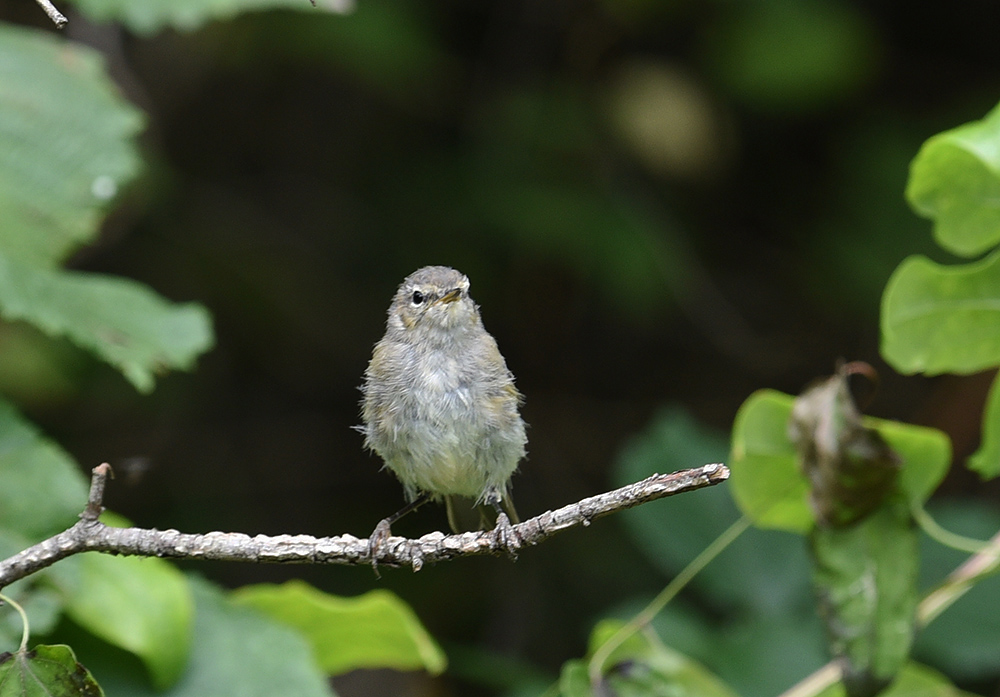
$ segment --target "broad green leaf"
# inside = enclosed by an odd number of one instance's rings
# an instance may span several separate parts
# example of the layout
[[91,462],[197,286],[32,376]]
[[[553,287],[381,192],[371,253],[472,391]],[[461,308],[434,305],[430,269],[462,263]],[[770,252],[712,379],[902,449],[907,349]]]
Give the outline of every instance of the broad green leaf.
[[44,269],[16,262],[0,254],[0,315],[9,320],[24,320],[55,336],[65,336],[78,345],[93,352],[120,370],[139,391],[148,392],[153,388],[155,376],[169,369],[189,369],[197,356],[211,346],[213,339],[210,319],[206,310],[198,304],[172,304],[136,281],[98,274]]
[[921,215],[933,219],[935,238],[941,246],[958,255],[970,257],[979,255],[1000,243],[1000,107],[992,110],[985,118],[936,135],[926,141],[912,163],[906,196],[914,210]]
[[86,504],[88,487],[85,479],[69,455],[52,442],[42,436],[36,427],[22,418],[12,405],[0,398],[0,510],[0,528],[12,531],[26,538],[36,541],[73,525]]
[[794,402],[794,397],[772,390],[761,390],[751,395],[738,410],[733,426],[730,486],[735,500],[743,512],[752,517],[757,526],[803,533],[813,526],[813,516],[808,503],[808,484],[799,470],[795,448],[788,436],[788,425]]
[[143,126],[143,115],[120,96],[105,72],[103,60],[98,52],[49,33],[0,24],[0,144],[0,246],[9,257],[39,266],[53,266],[95,236],[109,200],[138,173],[140,161],[132,140]]
[[882,301],[881,322],[881,352],[886,361],[901,372],[909,374],[920,372],[930,375],[952,372],[965,374],[977,372],[1000,364],[1000,252],[996,252],[982,260],[964,265],[941,265],[921,256],[912,256],[903,261],[888,281]]
[[343,598],[324,593],[301,581],[290,581],[282,585],[263,584],[239,589],[233,593],[235,603],[255,608],[274,619],[299,630],[311,644],[318,664],[327,673],[336,675],[360,668],[391,668],[399,670],[424,669],[433,674],[440,674],[446,666],[446,656],[420,622],[411,608],[394,594],[385,590],[375,590],[354,598]]
[[[669,695],[673,697],[736,697],[736,693],[697,662],[658,641],[641,633],[633,635],[612,653],[603,676],[606,683],[596,694],[612,694],[622,697],[648,697],[654,695]],[[564,665],[559,684],[562,697],[588,697],[593,694],[589,680],[586,660],[571,660]],[[592,632],[588,657],[616,633],[623,623],[615,620],[605,620],[598,624]]]
[[[925,666],[910,661],[900,672],[895,682],[884,691],[880,693],[878,697],[977,697],[972,694],[959,689],[952,684],[945,676]],[[838,683],[820,692],[818,697],[845,697],[846,693],[842,684]]]
[[928,500],[947,474],[952,460],[951,442],[947,434],[937,429],[895,421],[866,417],[864,421],[865,425],[875,428],[902,460],[903,466],[900,475],[899,483],[902,490],[910,500],[922,503]]
[[889,502],[860,522],[847,527],[835,528],[816,526],[811,533],[810,542],[816,568],[814,576],[821,614],[830,637],[832,654],[845,660],[844,679],[848,694],[869,697],[894,679],[907,660],[914,636],[916,619],[918,560],[917,536],[905,500]]
[[[794,401],[794,397],[772,390],[762,390],[751,395],[741,407],[734,422],[730,484],[734,497],[742,510],[753,518],[757,526],[804,533],[812,527],[813,517],[808,501],[808,484],[799,469],[794,449],[787,435],[787,426]],[[876,429],[903,461],[899,484],[909,499],[924,502],[936,488],[947,472],[951,456],[950,442],[947,436],[938,430],[894,421],[864,417],[864,426]]]
[[104,693],[89,671],[77,661],[71,647],[63,645],[39,645],[28,651],[0,654],[0,697],[102,697]]
[[93,20],[101,22],[116,21],[124,24],[137,33],[148,34],[167,28],[171,28],[183,31],[191,31],[211,21],[230,19],[241,13],[283,8],[317,12],[349,12],[353,7],[353,0],[317,0],[314,8],[308,0],[202,0],[74,0],[80,9]]
[[293,695],[297,697],[329,697],[333,694],[324,677],[313,661],[308,643],[299,633],[261,615],[255,610],[232,603],[220,590],[207,582],[189,578],[194,593],[196,612],[192,657],[187,670],[175,687],[168,693],[169,697],[271,697],[278,695]]
[[150,685],[148,671],[132,656],[72,624],[66,627],[78,656],[101,680],[107,694],[140,697],[334,697],[326,678],[315,664],[308,644],[301,634],[266,617],[251,608],[237,606],[230,601],[226,591],[194,575],[189,575],[187,580],[194,599],[194,626],[187,665],[179,680],[166,690],[157,689]]
[[[183,671],[188,658],[192,631],[193,601],[187,579],[169,562],[156,558],[122,557],[96,553],[89,553],[65,560],[50,571],[51,577],[64,595],[66,612],[77,623],[99,637],[138,656],[148,668],[154,685],[162,689],[174,683]],[[119,526],[124,521],[106,512],[102,519]]]
[[985,478],[992,478],[1000,474],[1000,377],[995,375],[984,410],[983,419],[983,427],[980,447],[968,460],[968,467],[977,472]]

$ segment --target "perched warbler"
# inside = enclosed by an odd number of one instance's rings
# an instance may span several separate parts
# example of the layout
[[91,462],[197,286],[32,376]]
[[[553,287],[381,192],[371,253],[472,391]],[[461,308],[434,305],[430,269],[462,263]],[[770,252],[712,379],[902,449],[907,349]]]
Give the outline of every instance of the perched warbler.
[[396,514],[381,521],[370,539],[369,552],[374,556],[378,547],[389,535],[390,524],[428,500],[445,500],[452,530],[461,532],[477,505],[479,519],[472,527],[492,525],[486,514],[495,514],[498,533],[506,535],[517,518],[509,497],[509,481],[526,449],[525,425],[518,412],[522,397],[493,337],[484,329],[478,307],[469,295],[469,279],[450,267],[428,266],[415,271],[401,283],[389,308],[385,335],[375,346],[363,383],[362,416],[366,446],[377,453],[402,484],[409,504]]

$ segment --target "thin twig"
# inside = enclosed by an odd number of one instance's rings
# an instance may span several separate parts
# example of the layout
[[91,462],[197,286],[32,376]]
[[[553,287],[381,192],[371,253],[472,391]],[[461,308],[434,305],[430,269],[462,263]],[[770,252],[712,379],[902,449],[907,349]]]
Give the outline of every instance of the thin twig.
[[42,8],[53,22],[57,28],[62,29],[68,22],[67,18],[48,0],[35,0]]
[[[305,535],[251,536],[240,533],[187,534],[172,530],[108,527],[90,514],[100,510],[105,481],[111,468],[103,465],[93,469],[91,497],[79,522],[67,530],[0,562],[0,588],[43,569],[63,558],[88,550],[120,555],[147,556],[269,563],[336,564],[371,564],[367,540],[348,535],[320,538]],[[586,526],[594,519],[664,497],[716,484],[729,478],[729,470],[722,464],[710,464],[698,468],[660,475],[547,512],[512,527],[518,547],[535,545],[558,532],[580,525]],[[390,537],[377,549],[378,566],[410,566],[416,572],[424,563],[443,561],[462,556],[510,553],[516,551],[493,531],[447,535],[435,531],[416,539]]]

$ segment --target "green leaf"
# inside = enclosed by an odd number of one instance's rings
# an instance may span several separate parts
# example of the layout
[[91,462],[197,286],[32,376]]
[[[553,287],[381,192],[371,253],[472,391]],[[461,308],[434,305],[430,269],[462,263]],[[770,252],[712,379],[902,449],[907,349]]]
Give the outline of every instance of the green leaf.
[[308,1],[292,0],[74,0],[80,9],[94,21],[103,22],[113,21],[122,23],[137,33],[150,34],[168,27],[183,31],[191,31],[211,21],[228,19],[245,12],[284,8],[316,12],[345,12],[350,10],[353,4],[348,0],[317,0],[315,8]]
[[[799,469],[794,448],[787,434],[787,426],[794,401],[793,397],[771,390],[761,390],[750,396],[737,413],[733,430],[730,486],[738,505],[758,526],[804,533],[812,527],[813,517],[808,501],[808,484]],[[950,442],[945,434],[937,430],[893,421],[864,417],[863,425],[876,429],[903,461],[899,484],[909,499],[924,502],[936,488],[947,472],[951,457]]]
[[207,582],[191,578],[196,606],[196,616],[191,661],[186,672],[176,686],[167,694],[171,697],[271,697],[277,695],[294,695],[298,697],[329,697],[333,694],[325,678],[315,666],[307,642],[299,633],[272,621],[251,608],[239,606],[229,601],[221,591]]
[[7,529],[35,542],[73,525],[86,504],[88,487],[85,479],[69,455],[52,442],[42,436],[36,427],[23,419],[13,406],[0,398],[0,519],[0,529]]
[[255,608],[276,620],[298,629],[312,645],[317,662],[327,673],[336,675],[360,668],[392,668],[398,670],[424,669],[433,674],[440,674],[447,664],[444,653],[423,626],[411,608],[394,594],[385,590],[375,590],[354,598],[343,598],[324,593],[301,581],[290,581],[282,585],[264,584],[242,588],[233,593],[235,603]]
[[210,319],[206,310],[198,304],[172,304],[136,281],[98,274],[49,270],[18,263],[0,254],[0,315],[9,320],[25,320],[54,336],[64,336],[118,368],[139,391],[148,392],[153,388],[155,375],[168,369],[189,369],[197,356],[211,346],[213,339]]
[[948,473],[952,457],[951,443],[947,434],[937,429],[894,421],[865,417],[864,424],[869,427],[875,428],[902,460],[903,466],[900,476],[899,483],[909,500],[921,503],[927,501]]
[[958,255],[970,257],[979,255],[1000,243],[1000,106],[992,110],[985,118],[936,135],[925,142],[912,164],[906,196],[916,213],[934,220],[934,237],[942,247]]
[[[193,602],[187,579],[169,562],[156,558],[122,557],[94,553],[81,555],[64,561],[50,571],[51,576],[65,596],[65,611],[77,623],[97,636],[138,656],[148,668],[154,685],[162,689],[174,683],[183,671],[188,658],[191,642]],[[112,523],[122,523],[119,519],[105,512],[104,519],[111,518]]]
[[9,257],[37,265],[52,266],[95,236],[110,198],[135,176],[141,164],[133,141],[143,124],[143,115],[121,97],[105,72],[103,59],[98,52],[45,32],[0,25],[0,144],[0,235],[0,246]]
[[148,672],[132,655],[106,643],[72,624],[65,626],[78,655],[101,680],[101,684],[109,695],[125,695],[135,697],[333,697],[326,677],[316,666],[307,643],[300,633],[271,620],[251,608],[237,606],[230,601],[225,590],[191,574],[187,580],[194,599],[195,611],[190,653],[186,668],[178,681],[166,690],[155,689],[148,684]]
[[834,655],[845,659],[844,680],[848,695],[870,697],[891,682],[907,660],[914,635],[916,619],[918,559],[917,537],[906,501],[898,500],[887,504],[855,525],[837,528],[816,526],[809,541],[816,565],[815,582],[822,616],[826,625]]
[[1000,473],[1000,377],[995,375],[984,410],[983,419],[983,427],[980,448],[968,459],[968,467],[987,479],[995,477]]
[[[652,695],[669,695],[673,697],[735,697],[736,693],[697,662],[644,634],[634,634],[612,653],[603,677],[606,684],[598,694],[612,694],[622,697],[648,697]],[[587,660],[575,660],[565,663],[560,679],[560,694],[566,697],[584,697],[592,694],[587,671]],[[613,635],[625,623],[615,620],[606,620],[599,623],[592,633],[590,655]]]
[[886,361],[901,372],[910,374],[920,372],[932,375],[948,372],[969,374],[1000,365],[1000,250],[982,260],[969,264],[943,266],[921,256],[912,256],[903,261],[888,281],[882,300],[881,322],[882,338],[881,352]]
[[39,645],[28,651],[0,654],[0,697],[103,697],[104,693],[88,670],[78,662],[71,648],[64,645]]
[[[945,676],[932,669],[910,661],[900,672],[895,682],[884,691],[880,693],[878,697],[977,697],[972,694],[956,688]],[[839,683],[821,691],[817,697],[842,697],[846,694],[843,685]]]
[[751,516],[756,526],[802,533],[806,532],[813,526],[813,516],[808,503],[808,483],[799,470],[795,448],[788,436],[788,425],[794,403],[794,397],[772,390],[760,390],[749,397],[738,410],[733,426],[730,487],[735,500],[743,512]]

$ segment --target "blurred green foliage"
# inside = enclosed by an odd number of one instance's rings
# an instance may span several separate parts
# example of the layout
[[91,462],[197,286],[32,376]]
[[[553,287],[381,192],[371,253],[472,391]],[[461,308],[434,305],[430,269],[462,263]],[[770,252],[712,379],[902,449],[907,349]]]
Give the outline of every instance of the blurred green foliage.
[[[531,453],[514,485],[522,512],[532,514],[607,488],[613,453],[632,435],[611,473],[616,482],[726,458],[726,432],[745,397],[766,384],[793,393],[840,357],[877,360],[878,297],[902,256],[941,253],[905,205],[906,166],[927,136],[980,115],[997,101],[996,7],[891,6],[849,0],[798,3],[787,0],[604,0],[594,3],[319,2],[316,10],[305,0],[76,0],[66,36],[56,37],[32,2],[0,1],[0,310],[7,324],[0,325],[0,550],[9,554],[73,521],[86,493],[73,464],[111,460],[121,476],[107,492],[111,505],[148,527],[366,534],[402,497],[354,435],[358,381],[395,283],[423,263],[461,267],[527,398]],[[383,579],[449,649],[449,672],[426,689],[445,694],[537,694],[546,678],[582,692],[579,657],[607,613],[627,617],[739,515],[729,491],[720,487],[648,506],[525,552],[519,561],[476,560]],[[110,695],[151,693],[150,672],[169,694],[330,694],[302,633],[234,604],[214,586],[149,565],[149,578],[111,561],[87,593],[66,597],[58,575],[76,573],[71,561],[8,590],[27,607],[35,633],[68,639]],[[742,410],[736,426],[752,457],[770,457],[787,471],[763,482],[796,488],[777,530],[750,529],[653,623],[660,639],[629,646],[612,682],[621,693],[648,694],[681,673],[719,693],[777,694],[826,662],[802,540],[781,530],[810,525],[806,500],[776,411],[754,422]],[[990,367],[988,324],[975,312],[955,312],[941,298],[988,301],[981,275],[941,281],[989,265],[989,258],[961,268],[905,261],[885,297],[917,317],[921,333],[904,336],[885,356],[899,370],[927,370],[927,357],[976,353],[963,369],[943,362],[929,372]],[[988,147],[993,116],[931,139],[915,163],[907,198],[922,215],[961,214],[935,233],[945,250],[974,255],[988,251],[996,226],[948,187],[968,182],[988,199],[994,168]],[[930,627],[916,654],[949,677],[909,664],[890,694],[959,694],[948,679],[980,692],[996,691],[994,601],[985,582]],[[904,380],[885,369],[877,413],[946,430],[960,462],[976,450],[984,390],[980,382]],[[137,640],[124,620],[92,609],[139,578],[156,598],[174,588],[194,595],[192,647],[157,645],[185,627],[183,600],[157,635]],[[871,420],[916,465],[903,470],[904,488],[923,499],[938,481],[948,443],[934,431]],[[212,576],[232,585],[301,577],[340,596],[368,592],[374,581],[364,570],[208,568]],[[1000,400],[994,387],[975,467],[995,474]],[[344,695],[400,693],[380,672],[359,672],[336,680]],[[961,560],[921,550],[924,585],[936,582]],[[995,532],[995,498],[967,503],[982,537]],[[405,523],[416,533],[442,524],[429,512]],[[968,482],[953,472],[943,487],[967,498]],[[0,638],[15,641],[20,629],[1,614]],[[959,340],[931,354],[925,341],[937,336]],[[743,506],[746,481],[738,470],[730,484]],[[165,376],[201,357],[195,376]],[[150,395],[142,399],[111,367]]]

